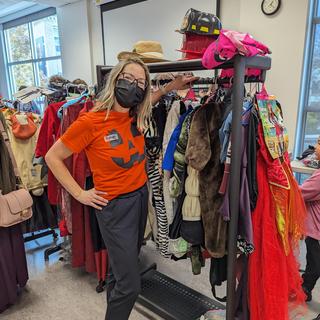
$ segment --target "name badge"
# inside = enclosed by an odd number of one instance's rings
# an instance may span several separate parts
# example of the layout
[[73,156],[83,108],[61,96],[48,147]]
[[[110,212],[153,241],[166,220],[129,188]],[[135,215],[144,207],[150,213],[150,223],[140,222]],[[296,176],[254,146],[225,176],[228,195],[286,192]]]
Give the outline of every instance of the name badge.
[[111,142],[120,140],[119,139],[119,137],[117,133],[114,133],[110,134],[104,137],[104,140],[107,142]]

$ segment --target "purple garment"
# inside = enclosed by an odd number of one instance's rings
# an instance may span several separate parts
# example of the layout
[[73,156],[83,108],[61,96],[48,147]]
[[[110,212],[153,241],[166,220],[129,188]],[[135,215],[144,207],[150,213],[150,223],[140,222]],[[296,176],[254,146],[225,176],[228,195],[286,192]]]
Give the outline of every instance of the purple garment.
[[304,181],[304,183],[300,186],[305,203],[307,208],[306,231],[306,235],[320,241],[320,169],[317,169],[311,177]]
[[[253,229],[252,225],[250,201],[250,196],[247,175],[247,166],[248,162],[247,155],[248,123],[250,112],[245,112],[242,117],[242,150],[241,148],[242,155],[241,170],[240,187],[240,209],[238,227],[238,246],[240,250],[247,254],[252,252],[254,250],[253,243]],[[225,221],[229,221],[230,219],[229,188],[230,172],[228,163],[226,163],[224,175],[223,182],[220,188],[220,193],[224,193],[222,192],[225,191],[224,198],[220,211]],[[231,144],[229,144],[226,162],[231,156]]]
[[6,308],[15,303],[18,297],[18,288],[21,288],[25,286],[28,280],[28,272],[23,238],[20,225],[20,224],[6,228],[0,228],[0,313],[4,311]]

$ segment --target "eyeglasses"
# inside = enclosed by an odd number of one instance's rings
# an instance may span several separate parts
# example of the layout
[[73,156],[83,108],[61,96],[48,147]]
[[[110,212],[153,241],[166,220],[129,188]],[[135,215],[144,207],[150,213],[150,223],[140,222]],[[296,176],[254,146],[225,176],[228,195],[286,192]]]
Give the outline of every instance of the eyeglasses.
[[136,82],[139,87],[144,90],[148,87],[148,82],[144,79],[141,78],[137,79],[135,78],[133,74],[125,72],[123,72],[119,75],[119,79],[125,79],[132,83]]

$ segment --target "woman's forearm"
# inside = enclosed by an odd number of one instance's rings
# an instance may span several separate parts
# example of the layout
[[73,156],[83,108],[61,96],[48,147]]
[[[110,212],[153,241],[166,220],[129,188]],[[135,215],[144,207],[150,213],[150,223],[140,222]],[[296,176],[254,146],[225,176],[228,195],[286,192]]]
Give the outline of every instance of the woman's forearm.
[[152,92],[151,99],[151,103],[153,106],[156,105],[156,104],[166,92],[167,91],[162,90],[159,90]]
[[45,158],[47,164],[50,169],[56,178],[63,187],[76,199],[80,196],[81,192],[83,191],[76,181],[74,179],[69,171],[63,161],[57,157],[49,150],[49,151]]

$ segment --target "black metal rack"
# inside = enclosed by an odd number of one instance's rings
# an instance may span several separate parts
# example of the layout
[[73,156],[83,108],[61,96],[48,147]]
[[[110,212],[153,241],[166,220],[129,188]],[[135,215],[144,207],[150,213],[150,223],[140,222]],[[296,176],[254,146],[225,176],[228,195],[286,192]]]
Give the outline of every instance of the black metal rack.
[[28,242],[51,235],[53,236],[54,245],[50,247],[44,251],[44,260],[47,261],[49,260],[49,256],[53,254],[62,250],[63,250],[62,244],[57,244],[57,239],[58,241],[59,236],[56,232],[55,229],[49,229],[47,230],[43,230],[39,232],[31,232],[31,235],[28,235],[24,236],[24,241],[25,243]]
[[24,237],[24,242],[28,242],[34,240],[44,237],[49,236],[47,235],[52,235],[54,240],[57,240],[58,236],[58,235],[54,229],[49,229],[47,230],[43,230],[40,232],[39,233],[31,232],[31,235],[27,236]]
[[[237,235],[239,208],[240,186],[241,147],[242,143],[241,126],[241,115],[243,104],[243,89],[245,81],[245,74],[246,68],[251,68],[263,70],[262,74],[261,81],[265,81],[266,70],[271,69],[271,58],[264,56],[245,57],[238,55],[234,59],[219,66],[214,69],[227,69],[234,68],[234,73],[232,99],[233,110],[232,125],[232,147],[230,185],[230,211],[231,217],[228,232],[228,259],[227,282],[227,307],[226,320],[234,320],[235,304],[235,290],[236,286],[235,267],[237,248]],[[180,61],[157,63],[147,64],[150,73],[173,72],[206,70],[202,65],[201,60],[190,60],[188,61]],[[98,86],[99,90],[103,87],[105,78],[112,68],[111,66],[97,66],[97,70]],[[155,309],[154,304],[151,308]]]

